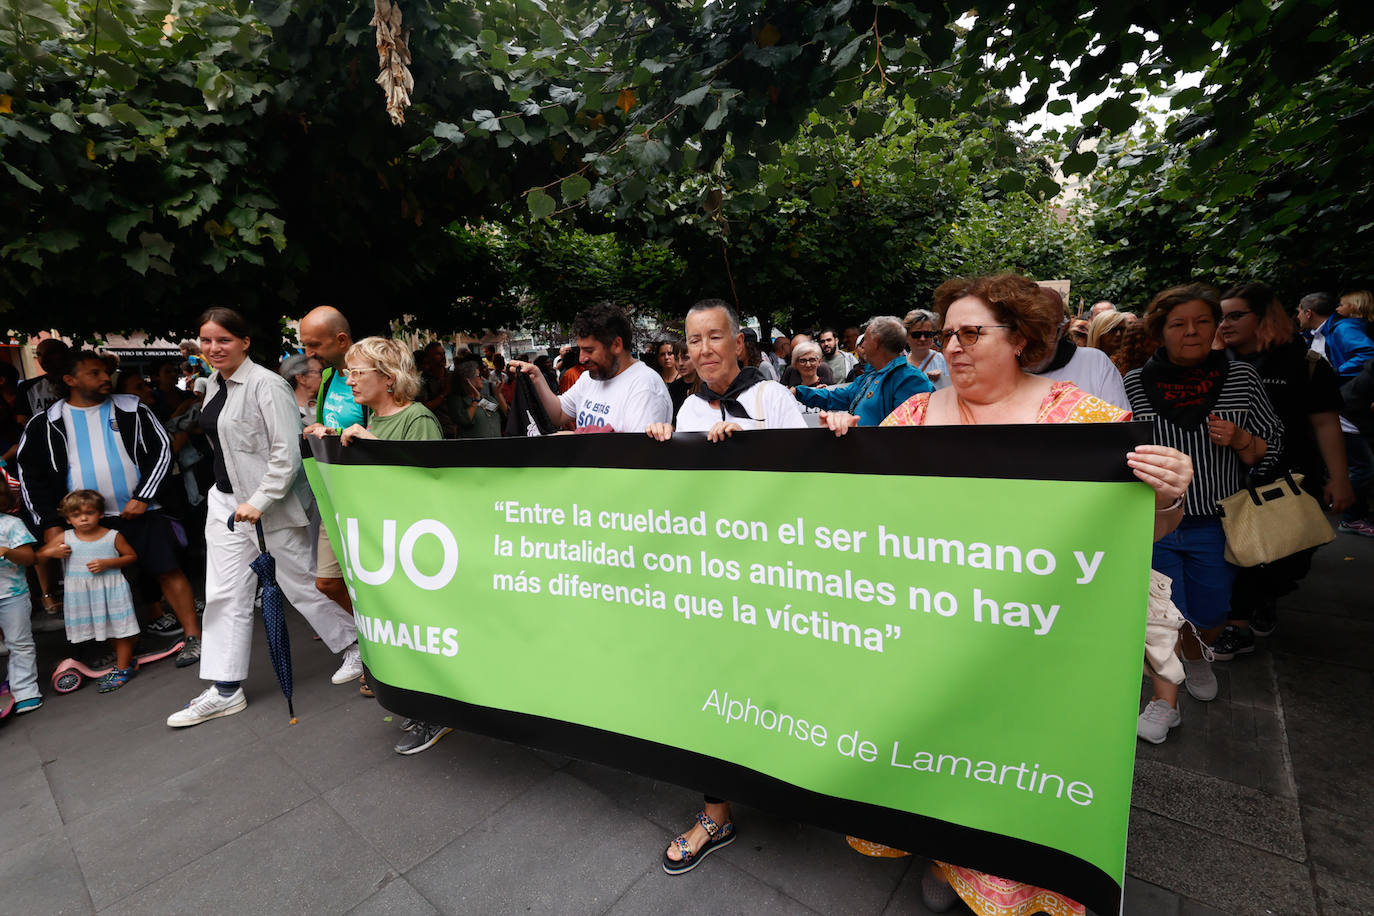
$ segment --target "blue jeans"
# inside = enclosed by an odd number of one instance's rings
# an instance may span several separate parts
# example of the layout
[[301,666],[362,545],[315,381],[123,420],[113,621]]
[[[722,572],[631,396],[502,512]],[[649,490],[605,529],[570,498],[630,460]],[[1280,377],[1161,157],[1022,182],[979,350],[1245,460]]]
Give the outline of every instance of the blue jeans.
[[1186,516],[1176,530],[1154,544],[1152,567],[1173,580],[1172,599],[1182,614],[1201,631],[1223,625],[1230,615],[1232,587],[1237,568],[1224,561],[1225,537],[1220,519],[1208,516]]
[[1368,510],[1367,505],[1371,482],[1374,481],[1374,454],[1367,439],[1361,434],[1344,433],[1347,456],[1349,477],[1355,496],[1355,500],[1351,507],[1343,512],[1341,521],[1352,522],[1365,518]]
[[22,595],[0,598],[0,630],[3,630],[5,642],[10,650],[8,673],[12,694],[16,700],[24,700],[40,696],[37,679],[36,652],[31,626],[30,615],[32,610],[30,594],[26,590]]

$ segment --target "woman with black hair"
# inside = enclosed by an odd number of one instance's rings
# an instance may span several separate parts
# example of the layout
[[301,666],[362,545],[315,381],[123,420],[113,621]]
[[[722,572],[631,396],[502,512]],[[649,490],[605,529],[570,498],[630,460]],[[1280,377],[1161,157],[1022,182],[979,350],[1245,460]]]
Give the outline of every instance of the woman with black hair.
[[301,420],[295,397],[286,379],[248,358],[250,336],[247,324],[236,311],[212,307],[198,321],[200,350],[214,371],[209,380],[200,423],[213,449],[214,485],[207,496],[205,604],[200,676],[214,683],[166,720],[170,727],[185,727],[240,712],[248,705],[241,684],[248,674],[253,628],[253,607],[257,578],[249,565],[260,553],[255,528],[261,524],[267,546],[276,561],[277,581],[286,597],[333,652],[343,653],[342,664],[331,680],[337,685],[355,680],[363,673],[353,615],[316,590],[307,512],[313,500],[302,467],[300,452]]
[[[1229,358],[1253,365],[1282,424],[1287,445],[1275,470],[1302,474],[1302,487],[1332,511],[1344,511],[1356,498],[1348,476],[1345,442],[1339,416],[1343,405],[1339,381],[1331,365],[1308,348],[1272,291],[1262,283],[1244,283],[1222,294],[1220,336]],[[1255,635],[1269,636],[1276,627],[1276,599],[1292,591],[1309,569],[1315,547],[1266,565],[1239,569],[1234,586],[1229,621],[1212,646],[1216,659],[1224,661],[1255,651]]]

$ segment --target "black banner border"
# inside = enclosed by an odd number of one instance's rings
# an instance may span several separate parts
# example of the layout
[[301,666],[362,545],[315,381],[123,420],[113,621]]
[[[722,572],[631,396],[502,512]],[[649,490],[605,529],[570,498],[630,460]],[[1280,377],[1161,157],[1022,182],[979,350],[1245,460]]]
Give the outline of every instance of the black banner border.
[[1126,453],[1137,445],[1153,442],[1152,425],[1144,420],[1124,423],[857,428],[840,438],[825,430],[767,430],[738,434],[720,443],[709,443],[702,433],[676,434],[669,443],[659,443],[642,434],[602,433],[540,437],[402,442],[356,440],[345,449],[336,437],[307,437],[302,446],[303,455],[328,464],[345,466],[452,467],[590,467],[640,469],[765,471],[795,473],[851,473],[890,476],[949,477],[1063,481],[1122,482],[1136,480],[1126,463]]
[[387,684],[368,670],[366,677],[381,705],[394,713],[428,723],[446,725],[528,747],[550,751],[743,802],[779,816],[896,847],[919,855],[959,863],[977,862],[980,869],[1010,880],[1017,880],[1063,893],[1097,913],[1120,913],[1123,889],[1117,880],[1092,863],[1052,847],[909,812],[819,793],[722,759],[612,731],[571,722],[483,706]]

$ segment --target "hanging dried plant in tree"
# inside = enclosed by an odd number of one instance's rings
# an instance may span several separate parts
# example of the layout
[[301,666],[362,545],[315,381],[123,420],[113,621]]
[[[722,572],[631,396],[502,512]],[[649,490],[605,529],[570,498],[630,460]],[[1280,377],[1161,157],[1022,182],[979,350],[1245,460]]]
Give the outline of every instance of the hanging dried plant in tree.
[[376,80],[385,93],[387,111],[396,126],[404,124],[405,109],[410,105],[410,94],[415,84],[409,66],[411,58],[407,45],[408,30],[404,34],[401,28],[402,14],[399,5],[386,0],[375,0],[375,12],[370,24],[376,27],[376,44],[378,52],[380,72]]

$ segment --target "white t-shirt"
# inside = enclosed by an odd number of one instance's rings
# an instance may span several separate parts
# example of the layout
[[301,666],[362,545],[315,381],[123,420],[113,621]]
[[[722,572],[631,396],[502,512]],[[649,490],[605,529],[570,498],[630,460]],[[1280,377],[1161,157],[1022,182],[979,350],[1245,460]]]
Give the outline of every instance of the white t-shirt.
[[[926,374],[936,390],[948,387],[951,383],[946,362],[942,354],[938,351],[931,349],[923,359],[914,362],[908,355],[908,362]],[[931,378],[929,374],[932,370],[939,373],[938,378]]]
[[568,390],[558,397],[564,414],[575,421],[577,429],[592,426],[608,426],[619,432],[643,432],[651,423],[672,421],[672,400],[660,375],[641,361],[637,360],[610,380],[595,380],[585,371]]
[[1126,394],[1122,375],[1104,352],[1096,348],[1078,347],[1073,357],[1063,367],[1039,373],[1040,377],[1055,381],[1069,381],[1084,391],[1112,405],[1130,411],[1131,406]]
[[[741,418],[727,415],[725,419],[738,424],[742,430],[804,428],[808,425],[804,420],[800,406],[789,390],[776,382],[763,379],[740,394],[738,400],[752,419]],[[705,432],[722,419],[720,408],[713,409],[704,398],[693,395],[687,398],[678,412],[676,428],[677,432]]]

